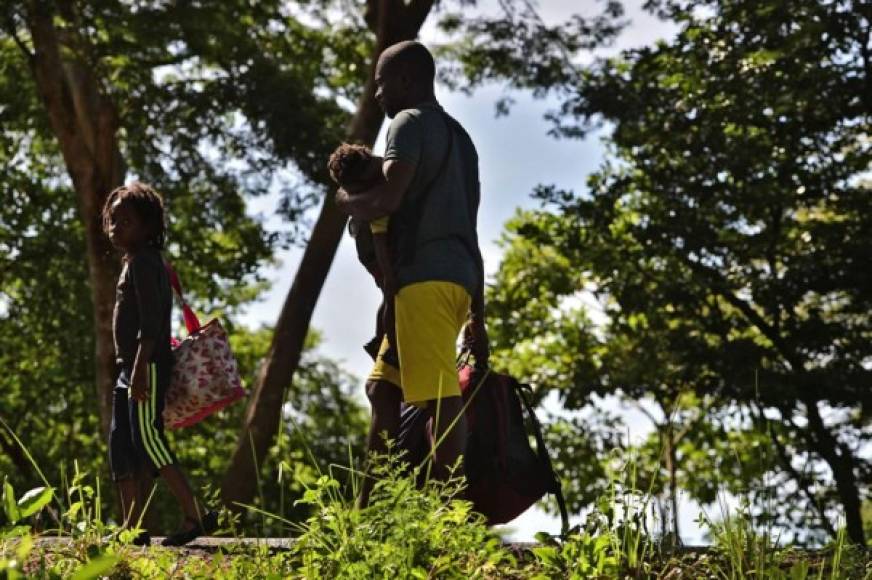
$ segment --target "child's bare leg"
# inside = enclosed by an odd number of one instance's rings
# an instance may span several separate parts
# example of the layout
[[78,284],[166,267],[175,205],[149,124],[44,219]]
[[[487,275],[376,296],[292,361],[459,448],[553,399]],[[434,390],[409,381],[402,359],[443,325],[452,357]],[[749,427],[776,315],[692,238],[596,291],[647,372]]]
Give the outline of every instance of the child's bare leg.
[[364,347],[364,349],[374,360],[376,359],[385,335],[384,322],[384,314],[385,302],[383,300],[377,311],[375,337],[368,342]]
[[383,453],[387,451],[384,435],[387,434],[387,438],[392,440],[396,438],[399,433],[400,423],[400,407],[402,399],[402,392],[398,387],[386,381],[374,381],[367,384],[367,394],[372,406],[372,416],[367,441],[368,451],[372,452]]
[[155,483],[153,476],[143,474],[137,481],[137,510],[135,522],[140,521],[139,527],[151,532],[158,528],[154,517],[155,513],[149,510],[149,503],[152,498],[152,494]]
[[[384,298],[378,308],[377,315],[376,336],[381,337],[385,336],[385,331],[387,327],[385,325],[385,314],[387,306],[387,302]],[[379,342],[380,347],[381,342]]]
[[174,464],[170,464],[160,469],[160,475],[164,478],[181,507],[185,517],[181,529],[163,539],[162,546],[182,546],[194,540],[199,536],[211,533],[218,528],[218,512],[204,510],[196,498],[188,481],[180,467]]
[[385,331],[390,345],[396,350],[397,341],[396,332],[396,325],[394,301],[395,300],[391,299],[385,302],[384,323]]
[[139,510],[138,499],[138,481],[131,477],[117,482],[121,502],[123,526],[128,527],[134,526],[138,519],[138,514],[134,513]]
[[178,466],[174,464],[170,464],[160,469],[160,475],[167,483],[172,493],[178,502],[187,520],[191,522],[198,522],[204,513],[196,501],[194,494],[190,485],[184,474]]
[[[385,437],[390,440],[395,440],[399,434],[400,424],[400,407],[402,399],[402,392],[397,386],[385,381],[372,381],[367,383],[366,391],[372,406],[372,414],[369,432],[367,438],[367,448],[369,453],[385,453],[387,449]],[[360,497],[358,499],[358,507],[362,508],[367,506],[373,483],[367,475],[363,480]]]
[[394,299],[385,299],[383,311],[381,313],[383,322],[382,323],[389,346],[389,349],[384,353],[383,357],[385,362],[393,366],[398,367],[400,363],[397,346]]

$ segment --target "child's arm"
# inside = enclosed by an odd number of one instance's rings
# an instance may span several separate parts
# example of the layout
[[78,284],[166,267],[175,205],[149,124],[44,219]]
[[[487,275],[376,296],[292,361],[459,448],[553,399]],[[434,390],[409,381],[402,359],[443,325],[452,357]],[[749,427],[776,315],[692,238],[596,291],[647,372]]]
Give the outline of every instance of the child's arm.
[[393,270],[387,233],[387,218],[382,219],[372,223],[373,235],[373,240],[378,266],[383,275],[382,288],[384,299],[383,304],[384,308],[380,313],[382,326],[390,344],[396,349],[394,297],[397,291],[396,282]]
[[138,401],[142,401],[147,400],[149,396],[148,381],[148,364],[152,357],[154,350],[155,340],[151,338],[140,338],[134,365],[133,374],[131,378],[131,397]]
[[155,348],[157,338],[161,329],[162,315],[159,280],[162,273],[156,265],[142,256],[135,256],[130,264],[131,279],[136,295],[139,317],[138,347],[131,379],[131,396],[135,399],[141,401],[147,399],[149,395],[148,374],[148,365],[151,361]]
[[404,161],[392,159],[385,162],[383,171],[385,179],[366,191],[351,195],[343,189],[339,189],[336,195],[335,200],[340,211],[364,221],[370,221],[390,214],[396,211],[400,204],[415,175],[416,165]]
[[375,251],[377,264],[383,276],[383,290],[386,298],[392,298],[396,290],[396,282],[392,266],[392,262],[386,229],[383,231],[376,231],[380,228],[373,223],[373,243]]

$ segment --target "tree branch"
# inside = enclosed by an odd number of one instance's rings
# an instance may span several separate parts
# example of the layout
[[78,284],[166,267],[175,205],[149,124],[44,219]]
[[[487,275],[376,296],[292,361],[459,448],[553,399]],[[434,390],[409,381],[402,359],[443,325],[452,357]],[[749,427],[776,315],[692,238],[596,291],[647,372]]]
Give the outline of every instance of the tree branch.
[[824,423],[815,400],[808,397],[802,399],[806,407],[806,415],[808,419],[808,430],[804,432],[811,447],[823,458],[830,468],[836,483],[836,487],[845,511],[846,523],[849,537],[855,542],[861,545],[865,545],[865,536],[862,523],[860,494],[854,472],[855,464],[855,458],[852,452],[830,432],[829,428]]
[[773,326],[763,318],[752,305],[735,295],[733,291],[719,273],[696,262],[681,254],[680,258],[693,272],[706,279],[704,285],[721,296],[731,305],[741,312],[745,318],[759,330],[772,344],[795,372],[802,372],[803,368],[802,360],[788,345]]
[[4,28],[27,59],[31,66],[34,57],[33,53],[27,46],[18,34],[18,28],[11,13],[6,15],[4,22]]
[[405,7],[407,20],[406,29],[417,31],[420,29],[431,10],[434,4],[434,0],[413,0]]
[[780,440],[771,422],[763,415],[762,411],[756,403],[752,403],[751,407],[757,422],[766,425],[767,431],[776,449],[781,464],[790,477],[796,481],[798,487],[803,495],[805,495],[809,502],[817,512],[823,527],[834,539],[838,534],[832,525],[823,508],[809,488],[813,481],[809,478],[798,471],[792,464],[785,448],[783,444]]
[[52,21],[52,15],[46,12],[47,8],[41,3],[37,3],[28,18],[28,23],[34,47],[33,66],[36,83],[42,94],[46,109],[52,121],[60,141],[78,142],[80,136],[77,130],[75,113],[71,98],[66,89],[63,73],[63,63],[61,59],[57,36]]

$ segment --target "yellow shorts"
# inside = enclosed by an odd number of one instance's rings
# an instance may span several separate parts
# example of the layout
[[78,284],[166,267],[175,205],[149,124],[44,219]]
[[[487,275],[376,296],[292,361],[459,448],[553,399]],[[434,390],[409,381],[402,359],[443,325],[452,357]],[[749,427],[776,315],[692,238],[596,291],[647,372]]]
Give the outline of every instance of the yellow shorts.
[[384,216],[386,217],[378,218],[370,222],[370,226],[372,234],[385,234],[388,232],[389,222],[389,216]]
[[467,319],[471,303],[471,297],[463,287],[455,283],[440,281],[429,281],[406,286],[400,290],[395,299],[395,308],[397,347],[400,369],[384,363],[382,356],[388,346],[387,337],[383,342],[369,381],[383,380],[397,385],[402,389],[404,400],[409,403],[422,406],[428,401],[444,397],[459,396],[460,390],[456,366],[457,339]]
[[377,381],[383,381],[388,382],[398,387],[402,385],[400,370],[396,367],[390,364],[386,363],[383,359],[384,354],[389,347],[389,342],[386,335],[382,342],[373,368],[367,380],[372,382]]

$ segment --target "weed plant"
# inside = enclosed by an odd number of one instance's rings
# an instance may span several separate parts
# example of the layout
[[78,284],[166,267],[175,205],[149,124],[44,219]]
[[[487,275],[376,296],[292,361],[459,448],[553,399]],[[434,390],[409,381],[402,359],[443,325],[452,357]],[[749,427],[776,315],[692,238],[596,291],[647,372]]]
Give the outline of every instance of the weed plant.
[[[630,457],[619,462],[610,487],[582,522],[562,538],[539,534],[536,547],[519,547],[506,544],[463,497],[464,481],[460,476],[416,486],[427,465],[410,468],[394,452],[374,459],[366,475],[347,467],[330,466],[297,502],[307,506],[311,515],[302,522],[290,519],[286,513],[269,513],[256,506],[246,506],[250,514],[283,531],[291,540],[288,549],[273,550],[263,543],[233,542],[217,551],[135,547],[131,543],[140,522],[124,529],[103,514],[99,479],[77,469],[55,488],[34,464],[43,484],[20,495],[4,477],[0,526],[0,578],[210,578],[288,578],[315,579],[408,578],[663,579],[872,580],[872,565],[864,549],[847,544],[843,527],[833,543],[813,553],[780,546],[770,530],[756,530],[746,503],[733,513],[725,509],[719,522],[701,519],[714,541],[709,550],[692,552],[665,548],[647,529],[651,490],[637,489],[635,464]],[[359,510],[354,504],[363,476],[375,478],[369,506]],[[225,510],[221,518],[223,535],[236,538],[240,517]],[[214,502],[217,493],[207,490]]]

